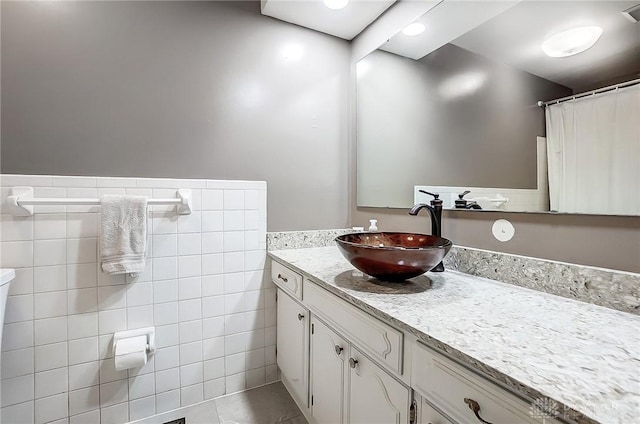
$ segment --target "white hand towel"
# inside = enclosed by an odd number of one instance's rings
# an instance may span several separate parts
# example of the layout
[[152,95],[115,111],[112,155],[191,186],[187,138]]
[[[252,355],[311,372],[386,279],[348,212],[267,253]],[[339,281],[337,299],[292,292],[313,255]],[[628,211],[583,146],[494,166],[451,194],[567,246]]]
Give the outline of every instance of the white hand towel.
[[140,273],[144,271],[145,265],[146,240],[147,234],[147,198],[143,196],[126,196],[106,195],[101,198],[102,220],[101,249],[101,260],[102,270],[109,274]]

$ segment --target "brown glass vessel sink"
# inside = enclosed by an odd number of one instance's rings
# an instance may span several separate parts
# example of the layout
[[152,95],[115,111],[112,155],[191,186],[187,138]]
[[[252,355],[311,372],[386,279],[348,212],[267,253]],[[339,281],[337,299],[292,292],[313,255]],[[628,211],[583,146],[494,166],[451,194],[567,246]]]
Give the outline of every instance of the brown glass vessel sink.
[[384,281],[401,281],[418,276],[432,269],[446,256],[452,245],[451,241],[444,238],[422,234],[394,232],[365,232],[342,235],[335,239],[340,251],[354,267],[367,274]]

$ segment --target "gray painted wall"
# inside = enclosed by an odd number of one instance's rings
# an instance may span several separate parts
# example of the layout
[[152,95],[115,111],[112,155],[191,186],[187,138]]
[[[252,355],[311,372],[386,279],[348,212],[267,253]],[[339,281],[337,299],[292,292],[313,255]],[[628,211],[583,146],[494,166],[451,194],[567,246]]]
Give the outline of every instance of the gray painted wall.
[[[349,118],[355,116],[355,66],[349,64],[349,43],[261,16],[257,2],[212,3],[199,2],[1,2],[2,86],[1,173],[125,176],[156,176],[263,179],[269,182],[269,230],[343,227],[346,223],[363,226],[367,218],[380,218],[380,228],[428,231],[427,217],[409,217],[404,210],[357,208],[355,204],[355,128]],[[640,218],[593,217],[520,214],[507,215],[516,225],[517,235],[513,242],[495,243],[488,232],[497,213],[446,212],[444,234],[458,244],[640,272]],[[303,45],[306,54],[298,63],[283,62],[279,47],[293,40]]]
[[267,180],[268,184],[268,230],[282,230],[344,227],[348,218],[348,163],[347,152],[348,122],[349,44],[345,41],[259,15],[259,2],[1,2],[2,81],[1,173]]
[[531,74],[473,53],[451,44],[447,44],[417,61],[379,50],[372,53],[358,63],[357,90],[358,184],[358,204],[364,206],[395,207],[410,207],[413,202],[413,186],[418,185],[492,187],[535,189],[537,185],[536,158],[537,136],[545,136],[544,110],[536,105],[538,100],[548,100],[571,95],[570,89]]

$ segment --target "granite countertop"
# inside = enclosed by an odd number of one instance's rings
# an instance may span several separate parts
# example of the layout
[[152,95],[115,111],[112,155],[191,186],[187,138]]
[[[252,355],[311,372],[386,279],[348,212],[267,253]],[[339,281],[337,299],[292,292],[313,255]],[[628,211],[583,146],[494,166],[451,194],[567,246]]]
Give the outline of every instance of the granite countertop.
[[450,270],[440,273],[428,273],[402,284],[386,283],[372,279],[353,268],[334,246],[326,247],[269,251],[270,256],[309,277],[319,285],[360,308],[414,335],[431,346],[445,351],[465,364],[490,376],[531,400],[553,405],[559,417],[586,423],[623,423],[640,422],[640,317],[606,308]]

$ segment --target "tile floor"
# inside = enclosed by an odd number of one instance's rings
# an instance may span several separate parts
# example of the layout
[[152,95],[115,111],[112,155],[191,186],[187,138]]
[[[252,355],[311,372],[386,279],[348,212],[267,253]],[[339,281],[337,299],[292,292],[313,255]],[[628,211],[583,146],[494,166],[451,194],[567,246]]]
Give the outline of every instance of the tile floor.
[[203,402],[199,404],[133,422],[137,424],[162,424],[182,417],[186,417],[186,424],[307,424],[306,420],[297,406],[281,382],[277,382],[265,386]]

